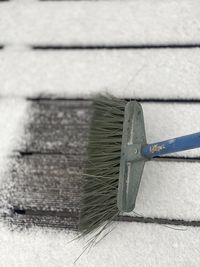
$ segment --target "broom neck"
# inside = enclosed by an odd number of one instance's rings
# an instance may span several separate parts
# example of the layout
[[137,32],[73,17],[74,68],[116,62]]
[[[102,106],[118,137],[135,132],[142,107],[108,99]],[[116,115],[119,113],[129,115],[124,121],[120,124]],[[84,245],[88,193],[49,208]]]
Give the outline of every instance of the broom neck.
[[200,147],[200,132],[196,133],[179,137],[167,140],[160,142],[150,144],[146,144],[142,149],[141,153],[143,157],[149,158],[158,157],[162,155],[176,152],[193,149],[198,148]]

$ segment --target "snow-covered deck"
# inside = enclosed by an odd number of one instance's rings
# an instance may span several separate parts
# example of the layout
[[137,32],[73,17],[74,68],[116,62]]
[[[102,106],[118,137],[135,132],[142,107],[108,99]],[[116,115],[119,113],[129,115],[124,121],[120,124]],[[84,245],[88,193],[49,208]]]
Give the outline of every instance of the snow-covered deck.
[[[170,1],[145,0],[119,1],[54,1],[15,0],[11,1],[0,1],[0,198],[0,266],[73,266],[74,262],[83,250],[86,243],[84,239],[68,242],[77,237],[77,226],[79,213],[80,181],[85,155],[91,110],[91,98],[94,94],[108,92],[120,97],[133,98],[140,100],[144,110],[147,139],[151,142],[200,131],[200,5],[198,0]],[[114,225],[115,229],[99,243],[79,259],[75,266],[140,266],[161,266],[200,267],[200,149],[189,151],[146,163],[138,195],[135,213],[122,215]]]

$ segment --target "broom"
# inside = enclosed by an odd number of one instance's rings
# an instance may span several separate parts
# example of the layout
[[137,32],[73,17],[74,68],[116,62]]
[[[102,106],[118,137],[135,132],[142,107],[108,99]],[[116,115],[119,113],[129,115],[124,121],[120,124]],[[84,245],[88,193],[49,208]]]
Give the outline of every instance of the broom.
[[136,101],[128,101],[115,98],[111,96],[104,96],[100,95],[95,98],[93,102],[93,116],[91,122],[87,154],[87,159],[82,184],[81,207],[80,213],[79,230],[83,236],[98,229],[104,229],[112,221],[116,219],[120,212],[129,212],[134,209],[144,166],[146,161],[161,155],[200,147],[200,133],[193,134],[172,139],[157,143],[147,144],[146,139],[144,122],[142,108],[141,104]]

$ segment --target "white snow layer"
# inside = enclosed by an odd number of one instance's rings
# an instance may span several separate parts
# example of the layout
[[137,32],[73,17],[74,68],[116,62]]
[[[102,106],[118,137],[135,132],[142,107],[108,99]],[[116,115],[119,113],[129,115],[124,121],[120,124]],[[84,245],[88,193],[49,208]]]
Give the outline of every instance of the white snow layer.
[[151,224],[129,223],[118,223],[115,229],[98,244],[89,251],[85,252],[75,265],[74,262],[82,252],[85,244],[85,240],[80,240],[69,243],[76,236],[72,233],[62,232],[58,232],[51,230],[46,231],[41,229],[33,229],[29,231],[23,231],[19,232],[15,231],[11,232],[6,228],[2,228],[0,232],[0,261],[2,267],[25,267],[29,266],[34,267],[70,267],[75,266],[94,267],[98,266],[103,267],[111,266],[120,267],[172,267],[176,266],[183,267],[199,267],[200,257],[200,232],[199,228],[186,227],[171,229],[166,226]]
[[126,44],[130,43],[135,44],[144,44],[151,43],[156,44],[165,43],[198,43],[200,40],[200,6],[198,0],[170,0],[166,1],[152,0],[147,1],[143,0],[123,1],[70,1],[55,3],[57,2],[39,2],[41,3],[26,1],[13,1],[10,3],[2,3],[0,10],[0,43],[13,44],[32,44],[30,43],[43,44],[51,43],[60,44]]
[[200,92],[199,88],[200,80],[200,48],[194,49],[171,49],[141,50],[85,51],[51,51],[47,52],[39,51],[31,51],[27,49],[17,50],[8,49],[4,51],[0,51],[0,60],[1,64],[0,73],[0,95],[17,95],[24,96],[53,95],[69,97],[81,97],[86,98],[99,92],[109,92],[121,97],[158,98],[200,98]]

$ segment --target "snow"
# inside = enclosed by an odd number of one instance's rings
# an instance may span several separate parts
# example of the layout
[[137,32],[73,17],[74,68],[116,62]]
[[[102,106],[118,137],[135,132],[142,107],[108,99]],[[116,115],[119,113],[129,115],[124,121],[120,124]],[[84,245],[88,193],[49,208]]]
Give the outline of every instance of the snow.
[[24,1],[13,1],[10,3],[1,3],[0,16],[2,23],[0,23],[0,43],[5,43],[10,45],[23,43],[26,44],[53,44],[110,44],[144,44],[151,43],[156,44],[165,43],[198,43],[200,39],[199,35],[200,31],[200,18],[199,16],[200,8],[198,0],[184,0],[180,1],[176,0],[162,1],[156,0],[108,1],[70,1],[55,3],[57,2],[37,2],[22,0]]
[[182,163],[176,162],[170,162],[166,163],[160,162],[148,162],[145,166],[139,190],[134,212],[128,214],[135,216],[135,212],[146,217],[157,217],[188,220],[200,220],[200,207],[199,202],[200,182],[199,178],[200,168],[200,164],[191,162]]
[[200,49],[186,49],[132,50],[80,51],[31,51],[22,47],[10,48],[0,51],[0,60],[1,64],[0,73],[0,95],[30,97],[36,97],[39,95],[50,95],[76,98],[80,97],[85,98],[90,97],[99,91],[104,92],[109,92],[121,97],[160,98],[180,98],[187,99],[196,98],[200,99],[200,92],[199,88],[200,80],[199,70],[200,62]]
[[38,266],[43,267],[83,266],[91,267],[100,266],[104,267],[111,266],[121,267],[161,266],[165,267],[170,266],[186,266],[199,267],[200,255],[199,251],[200,243],[200,233],[199,228],[192,227],[172,229],[161,225],[133,223],[118,223],[113,231],[99,243],[88,252],[84,253],[74,265],[74,263],[81,253],[85,244],[86,240],[80,240],[71,242],[76,236],[75,234],[66,232],[59,232],[51,230],[33,229],[29,231],[18,232],[16,231],[11,232],[6,228],[1,228],[0,236],[1,240],[0,245],[0,261],[2,267],[8,266],[25,267],[28,265],[33,267]]

